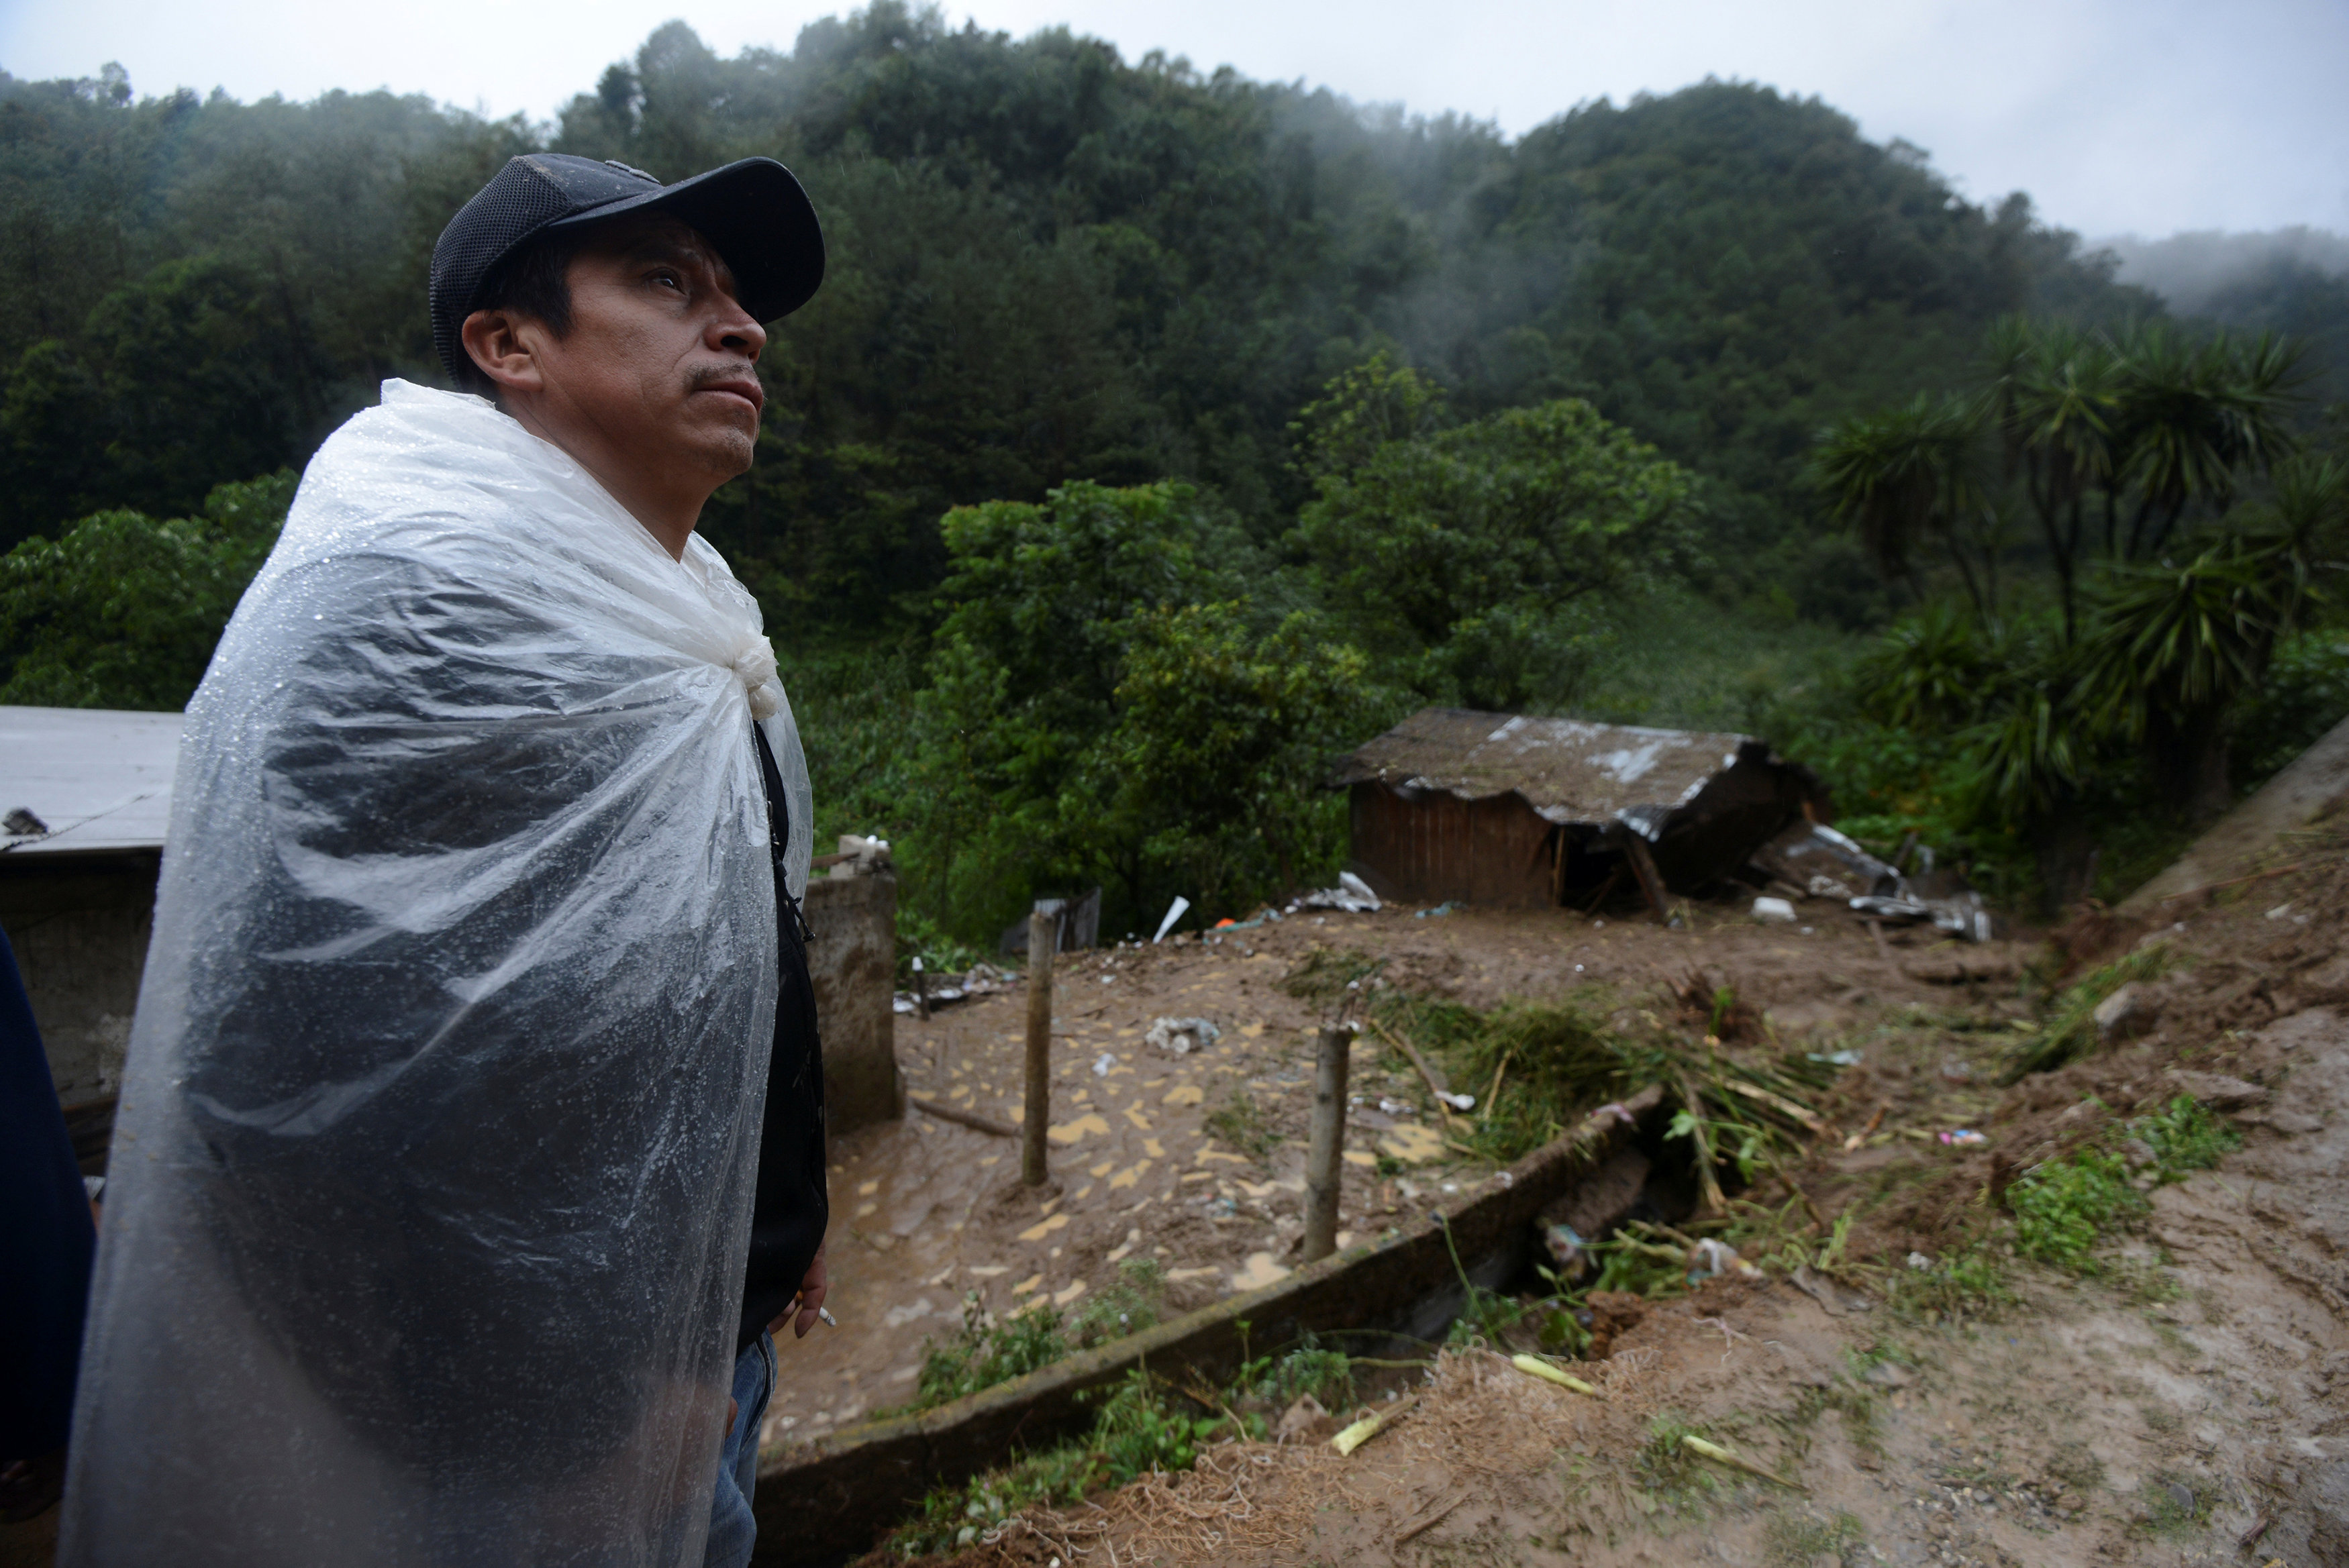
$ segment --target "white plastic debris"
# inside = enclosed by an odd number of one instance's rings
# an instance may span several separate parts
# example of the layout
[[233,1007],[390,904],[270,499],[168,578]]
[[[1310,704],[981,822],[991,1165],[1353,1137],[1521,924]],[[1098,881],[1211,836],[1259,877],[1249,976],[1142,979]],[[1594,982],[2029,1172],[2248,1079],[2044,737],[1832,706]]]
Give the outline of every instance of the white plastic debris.
[[1114,1054],[1104,1052],[1092,1063],[1092,1071],[1097,1077],[1106,1078],[1116,1064]]
[[1154,944],[1161,942],[1176,923],[1191,907],[1191,903],[1186,897],[1177,896],[1170,906],[1152,940]]
[[890,869],[892,863],[889,841],[876,836],[841,834],[837,840],[837,858],[830,868],[830,877],[849,878],[861,875],[873,875]]
[[1333,909],[1351,913],[1375,913],[1382,907],[1381,901],[1366,882],[1351,872],[1340,872],[1337,888],[1320,890],[1302,895],[1291,904],[1292,908],[1317,909]]
[[1751,912],[1754,920],[1766,923],[1793,923],[1797,918],[1793,903],[1785,899],[1769,896],[1759,896],[1754,902]]
[[1152,1048],[1178,1056],[1187,1055],[1214,1044],[1220,1037],[1220,1028],[1211,1021],[1203,1017],[1162,1016],[1154,1020],[1144,1036],[1144,1043]]

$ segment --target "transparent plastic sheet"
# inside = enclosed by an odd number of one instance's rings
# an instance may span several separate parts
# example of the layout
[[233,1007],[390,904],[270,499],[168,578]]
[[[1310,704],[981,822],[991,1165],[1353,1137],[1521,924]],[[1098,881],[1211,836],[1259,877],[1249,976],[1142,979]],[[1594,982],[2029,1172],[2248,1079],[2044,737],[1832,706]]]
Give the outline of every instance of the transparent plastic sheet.
[[775,991],[775,901],[750,715],[764,717],[792,805],[787,880],[802,888],[811,848],[806,765],[751,597],[702,542],[675,562],[575,464],[482,401],[392,382],[313,459],[280,542],[231,624],[187,717],[152,942],[129,1057],[86,1346],[59,1561],[67,1564],[698,1564],[727,1405]]

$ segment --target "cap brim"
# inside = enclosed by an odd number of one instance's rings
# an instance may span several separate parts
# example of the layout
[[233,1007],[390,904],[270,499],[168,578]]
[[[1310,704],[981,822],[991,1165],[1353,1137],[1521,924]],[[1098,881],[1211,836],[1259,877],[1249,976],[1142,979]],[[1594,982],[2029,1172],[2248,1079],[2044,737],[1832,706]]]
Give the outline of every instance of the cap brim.
[[691,226],[709,242],[734,274],[740,304],[761,323],[785,316],[806,303],[820,287],[825,266],[824,242],[813,207],[797,179],[780,161],[752,157],[667,186],[566,217],[547,225],[549,231],[596,224],[635,212],[663,211]]

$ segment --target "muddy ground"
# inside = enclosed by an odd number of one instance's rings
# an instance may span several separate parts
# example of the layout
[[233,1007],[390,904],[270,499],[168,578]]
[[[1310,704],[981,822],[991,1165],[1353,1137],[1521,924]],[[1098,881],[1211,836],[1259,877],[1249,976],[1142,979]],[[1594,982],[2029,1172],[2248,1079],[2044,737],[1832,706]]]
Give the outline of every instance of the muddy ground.
[[[968,1296],[999,1315],[1048,1301],[1072,1320],[1116,1282],[1120,1259],[1143,1254],[1160,1261],[1169,1309],[1183,1312],[1279,1278],[1298,1261],[1317,1006],[1284,991],[1280,981],[1318,948],[1383,956],[1382,983],[1482,1007],[1600,988],[1635,1006],[1700,968],[1767,1012],[1781,1039],[1841,1038],[1874,1014],[1966,1006],[1988,1015],[2025,1016],[2013,994],[2025,950],[2005,944],[1960,950],[1924,933],[1888,933],[1880,949],[1865,929],[1819,903],[1801,925],[1757,927],[1737,908],[1696,906],[1692,930],[1668,932],[1646,921],[1539,911],[1305,914],[1206,940],[1063,956],[1055,983],[1051,1183],[1033,1190],[1019,1181],[1019,1146],[920,1112],[835,1140],[831,1306],[841,1326],[785,1348],[784,1377],[761,1436],[769,1456],[909,1399],[928,1341],[958,1327]],[[1381,1230],[1396,1212],[1464,1202],[1496,1171],[1446,1146],[1428,1088],[1397,1053],[1373,1046],[1356,1049],[1340,1245]],[[936,1099],[1011,1124],[1021,1119],[1026,994],[1017,987],[897,1024],[897,1055],[914,1100]],[[1148,1026],[1159,1016],[1206,1017],[1222,1032],[1215,1046],[1180,1057],[1144,1045]],[[1241,1126],[1275,1141],[1258,1154],[1207,1125],[1238,1100]]]
[[[858,1230],[888,1248],[834,1243],[860,1324],[927,1297],[933,1315],[984,1266],[988,1298],[1040,1274],[1034,1291],[1102,1290],[1119,1245],[1161,1248],[1196,1304],[1279,1267],[1295,1225],[1293,1136],[1302,1126],[1309,1011],[1273,983],[1317,942],[1385,954],[1393,979],[1480,1005],[1606,983],[1633,1002],[1699,965],[1764,1010],[1777,1045],[1859,1051],[1825,1108],[1833,1124],[1793,1178],[1827,1222],[1847,1212],[1863,1267],[1816,1301],[1783,1277],[1719,1280],[1645,1309],[1583,1373],[1598,1399],[1537,1383],[1487,1350],[1455,1351],[1385,1386],[1417,1399],[1350,1460],[1320,1441],[1219,1444],[1191,1474],[1154,1478],[1058,1513],[1038,1510],[955,1563],[1377,1564],[1734,1563],[1795,1564],[2349,1563],[2349,835],[2293,845],[2298,871],[2173,903],[2157,931],[2080,925],[2064,934],[2080,965],[2163,941],[2182,961],[2147,991],[2137,1037],[2005,1090],[1991,1080],[2042,993],[2024,964],[2065,965],[2064,949],[1890,943],[1813,903],[1808,930],[1755,927],[1734,908],[1700,909],[1693,931],[1558,914],[1389,913],[1270,928],[1220,945],[1091,959],[1064,976],[1069,1084],[1104,1049],[1135,1073],[1086,1083],[1104,1125],[1057,1153],[1069,1225],[1034,1235],[1044,1204],[1003,1200],[1013,1148],[957,1129],[885,1128],[846,1151],[842,1181],[879,1182]],[[1993,1177],[2073,1148],[2096,1126],[2211,1083],[2175,1072],[2222,1074],[2265,1090],[2218,1096],[2245,1140],[2214,1169],[2152,1191],[2148,1220],[2111,1243],[2094,1279],[2006,1260],[2011,1304],[1983,1317],[1899,1304],[1887,1276],[1990,1224]],[[968,1102],[1009,1107],[1020,1005],[1014,997],[899,1036],[918,1086],[973,1084]],[[1216,1162],[1198,1118],[1229,1083],[1259,1084],[1293,1137],[1263,1166]],[[1195,1063],[1155,1061],[1135,1047],[1148,1016],[1178,1011],[1231,1021],[1231,1049]],[[895,1341],[848,1326],[819,1353],[875,1382],[918,1357],[917,1319]],[[1795,1484],[1784,1487],[1693,1460],[1669,1439],[1684,1426],[1713,1435]],[[1413,1169],[1414,1189],[1469,1191],[1487,1169],[1454,1158]],[[1380,1223],[1382,1184],[1364,1180],[1348,1193],[1350,1228]],[[1092,1171],[1139,1164],[1152,1137],[1171,1155],[1113,1193]],[[949,1226],[905,1217],[942,1204],[961,1181]],[[1961,1126],[1988,1135],[1973,1149],[1939,1141]],[[1167,1104],[1177,1084],[1200,1088],[1201,1104]]]

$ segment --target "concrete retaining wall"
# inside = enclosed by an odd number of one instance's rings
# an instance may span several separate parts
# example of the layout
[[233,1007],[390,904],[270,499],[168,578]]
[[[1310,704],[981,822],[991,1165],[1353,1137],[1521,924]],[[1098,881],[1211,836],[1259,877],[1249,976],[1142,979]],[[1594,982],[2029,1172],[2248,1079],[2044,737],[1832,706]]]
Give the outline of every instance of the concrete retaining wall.
[[895,877],[886,874],[810,879],[803,911],[813,938],[809,955],[822,1034],[828,1127],[833,1134],[903,1114],[904,1090],[894,1053],[894,1012]]
[[[1516,1163],[1503,1181],[1447,1216],[1453,1243],[1432,1217],[1412,1221],[1389,1240],[1352,1247],[1257,1291],[1236,1296],[1151,1330],[1073,1356],[1030,1376],[916,1416],[869,1423],[832,1435],[761,1469],[754,1500],[761,1530],[754,1563],[767,1568],[820,1562],[868,1549],[936,1486],[957,1482],[1007,1461],[1018,1447],[1040,1447],[1087,1429],[1098,1412],[1078,1396],[1118,1380],[1140,1364],[1168,1373],[1187,1367],[1218,1384],[1237,1369],[1245,1348],[1239,1323],[1249,1325],[1245,1342],[1258,1350],[1292,1341],[1308,1330],[1388,1329],[1428,1335],[1456,1313],[1461,1293],[1453,1246],[1480,1284],[1496,1285],[1523,1263],[1534,1218],[1634,1132],[1625,1119],[1607,1111]],[[1632,1119],[1651,1120],[1661,1113],[1661,1090],[1650,1088],[1627,1104]]]

